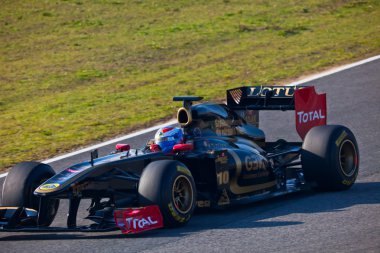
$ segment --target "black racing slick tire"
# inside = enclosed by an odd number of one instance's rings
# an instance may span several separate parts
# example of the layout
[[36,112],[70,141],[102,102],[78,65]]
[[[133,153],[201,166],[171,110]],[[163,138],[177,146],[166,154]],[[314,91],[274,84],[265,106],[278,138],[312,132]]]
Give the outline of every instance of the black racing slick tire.
[[324,126],[318,126],[311,129],[305,137],[302,148],[301,162],[306,181],[315,182],[319,189],[330,190],[345,190],[351,187],[354,183],[357,177],[359,169],[359,152],[356,140],[352,132],[346,127],[338,125],[328,125]]
[[53,221],[59,206],[59,199],[46,199],[42,198],[40,204],[40,198],[33,194],[34,190],[45,181],[56,174],[54,170],[48,165],[36,162],[23,162],[14,166],[9,172],[4,182],[2,192],[2,205],[6,206],[25,207],[34,209],[39,212],[38,225],[41,226],[49,226]]
[[187,223],[193,215],[196,203],[196,190],[194,180],[190,171],[185,165],[177,161],[169,160],[161,160],[150,163],[144,170],[141,177],[138,188],[139,196],[139,201],[142,206],[153,205],[159,205],[163,217],[165,226],[170,227],[178,227]]

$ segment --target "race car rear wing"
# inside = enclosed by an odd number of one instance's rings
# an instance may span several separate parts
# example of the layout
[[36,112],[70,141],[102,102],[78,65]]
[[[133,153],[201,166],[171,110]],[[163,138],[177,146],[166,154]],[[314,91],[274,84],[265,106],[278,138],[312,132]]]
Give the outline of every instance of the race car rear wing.
[[308,131],[315,126],[327,124],[327,117],[326,94],[317,94],[313,86],[253,86],[251,87],[240,87],[233,89],[227,90],[227,106],[244,118],[249,123],[258,127],[259,123],[259,116],[258,111],[263,110],[280,110],[284,111],[289,110],[295,110],[295,117],[296,129],[300,137],[303,139]]
[[227,91],[227,104],[231,109],[236,110],[295,110],[294,96],[295,90],[300,89],[306,86],[253,86],[251,87],[240,87],[228,90]]

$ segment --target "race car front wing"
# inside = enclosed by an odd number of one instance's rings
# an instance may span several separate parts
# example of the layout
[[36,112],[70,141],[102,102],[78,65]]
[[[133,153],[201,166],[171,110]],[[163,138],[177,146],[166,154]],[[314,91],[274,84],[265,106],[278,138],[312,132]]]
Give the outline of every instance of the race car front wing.
[[158,206],[153,205],[151,206],[133,208],[115,209],[113,212],[115,222],[106,226],[99,226],[99,224],[93,224],[88,226],[62,227],[54,227],[38,226],[38,211],[33,209],[22,207],[0,207],[0,232],[104,232],[113,231],[119,229],[121,230],[123,234],[135,234],[150,230],[161,228],[164,226],[162,215]]

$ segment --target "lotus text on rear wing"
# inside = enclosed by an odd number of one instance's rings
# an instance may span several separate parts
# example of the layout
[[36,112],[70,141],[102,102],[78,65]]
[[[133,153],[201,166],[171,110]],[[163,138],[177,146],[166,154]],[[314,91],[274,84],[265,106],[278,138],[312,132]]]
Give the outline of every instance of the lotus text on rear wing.
[[250,97],[255,97],[260,96],[265,97],[267,92],[272,90],[274,98],[275,97],[293,97],[294,93],[295,90],[303,88],[302,86],[296,87],[298,86],[281,87],[277,86],[273,87],[263,86],[256,86],[250,88],[248,93],[247,96]]

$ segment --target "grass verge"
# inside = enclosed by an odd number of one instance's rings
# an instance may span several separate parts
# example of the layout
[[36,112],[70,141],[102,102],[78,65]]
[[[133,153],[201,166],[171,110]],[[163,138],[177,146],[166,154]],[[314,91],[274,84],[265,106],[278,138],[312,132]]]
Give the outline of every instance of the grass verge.
[[92,142],[100,141],[173,116],[178,105],[170,101],[173,95],[202,95],[208,100],[222,99],[225,95],[225,89],[240,85],[273,84],[333,65],[366,55],[374,55],[380,53],[380,2],[376,0],[307,0],[303,1],[281,0],[271,2],[262,0],[158,1],[127,1],[107,0],[87,1],[81,0],[35,1],[2,1],[0,16],[0,168],[6,168],[19,161],[43,159]]

